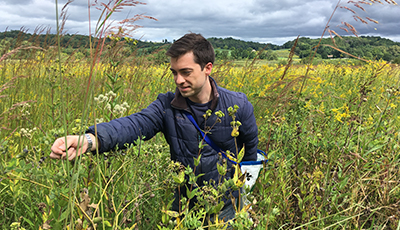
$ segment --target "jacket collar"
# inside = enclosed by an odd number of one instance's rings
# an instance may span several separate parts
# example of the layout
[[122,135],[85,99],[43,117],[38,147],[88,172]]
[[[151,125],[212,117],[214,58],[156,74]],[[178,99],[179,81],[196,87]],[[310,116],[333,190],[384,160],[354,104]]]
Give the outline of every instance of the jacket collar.
[[[191,112],[185,98],[181,95],[181,94],[177,87],[175,91],[175,96],[173,100],[171,102],[171,106],[177,109],[185,110],[189,112]],[[210,76],[209,77],[210,83],[212,88],[213,98],[211,104],[211,108],[210,108],[213,112],[216,107],[219,99],[219,94],[217,89],[217,85],[214,79]]]

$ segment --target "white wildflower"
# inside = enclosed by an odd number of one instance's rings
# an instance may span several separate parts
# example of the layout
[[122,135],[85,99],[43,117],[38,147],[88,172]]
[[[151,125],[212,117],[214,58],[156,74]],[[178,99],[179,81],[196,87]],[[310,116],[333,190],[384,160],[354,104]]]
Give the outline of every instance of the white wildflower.
[[96,122],[97,124],[105,122],[104,121],[104,119],[102,118],[96,118]]
[[121,114],[125,112],[126,110],[127,109],[122,106],[118,104],[114,107],[114,108],[113,112],[116,113],[120,113]]
[[112,92],[114,91],[108,91],[110,92],[106,93],[106,96],[109,96],[111,98],[115,98],[117,96],[116,93]]
[[109,103],[107,103],[105,107],[106,110],[111,110],[111,104]]
[[25,128],[21,128],[20,130],[20,134],[23,135],[27,133],[27,130]]
[[30,139],[32,138],[32,134],[35,130],[36,132],[36,127],[32,129],[28,129],[22,128],[20,130],[20,135],[24,137],[28,137],[26,138]]
[[127,109],[130,108],[129,104],[127,102],[123,102],[123,104],[121,106]]
[[100,103],[107,102],[109,101],[109,97],[106,95],[100,94],[99,96],[94,98],[95,102]]

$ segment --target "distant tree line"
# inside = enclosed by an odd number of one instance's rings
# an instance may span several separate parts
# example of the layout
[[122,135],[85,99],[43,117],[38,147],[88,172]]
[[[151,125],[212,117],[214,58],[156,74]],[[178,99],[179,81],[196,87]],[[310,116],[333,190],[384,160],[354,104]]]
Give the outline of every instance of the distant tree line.
[[[216,58],[220,60],[227,60],[232,59],[236,60],[241,59],[251,59],[255,58],[273,60],[277,60],[277,55],[270,51],[281,47],[276,45],[270,44],[265,44],[254,42],[248,42],[240,40],[234,39],[232,37],[226,38],[217,38],[213,37],[206,39],[213,45],[216,54]],[[161,42],[156,42],[138,41],[137,45],[138,51],[138,55],[149,55],[155,53],[163,52],[163,49],[167,50],[172,43],[166,39]]]
[[[338,49],[361,58],[391,61],[396,63],[400,63],[400,43],[376,36],[361,36],[359,37],[344,37],[326,38],[322,39],[321,44],[317,49],[316,58],[326,59],[333,58],[351,58],[351,56],[332,48],[326,45],[335,45]],[[286,42],[282,45],[267,44],[249,41],[238,40],[231,37],[225,38],[218,38],[212,37],[208,39],[214,47],[216,52],[216,58],[219,60],[227,60],[250,59],[254,58],[272,60],[278,60],[274,50],[285,49],[291,49],[295,43],[295,40]],[[30,34],[23,31],[13,30],[12,31],[0,32],[0,50],[2,55],[9,50],[24,45],[33,45],[41,47],[45,49],[58,44],[57,36],[53,34]],[[124,55],[146,56],[159,62],[165,62],[169,60],[165,55],[166,51],[173,42],[165,39],[161,42],[141,41],[123,43],[123,38],[121,41]],[[84,57],[89,55],[89,37],[85,35],[72,34],[63,34],[60,38],[60,44],[62,48],[62,52],[69,55],[78,52],[80,57]],[[303,37],[298,40],[294,51],[296,55],[303,59],[307,58],[312,54],[320,39],[314,39]],[[105,44],[113,43],[108,37]],[[97,41],[93,36],[92,41]]]
[[[391,61],[399,63],[400,53],[400,43],[389,40],[391,39],[382,38],[378,36],[361,36],[359,37],[341,37],[327,38],[322,39],[321,44],[317,49],[316,58],[328,59],[329,58],[349,58],[349,55],[331,47],[327,46],[328,45],[334,46],[341,50],[358,57],[370,60],[378,60],[382,59],[386,61]],[[313,54],[313,50],[318,46],[319,39],[312,39],[303,37],[298,40],[295,50],[295,54],[302,58],[306,58]],[[282,44],[282,48],[289,49],[294,46],[295,40]]]
[[[33,45],[42,46],[40,47],[46,48],[57,44],[57,39],[56,35],[52,34],[32,34],[26,33],[22,31],[16,30],[10,30],[12,31],[0,32],[0,39],[3,43],[6,40],[13,43],[11,47],[19,46],[23,41],[29,41]],[[88,36],[84,35],[72,34],[74,35],[68,34],[63,34],[60,38],[60,43],[62,47],[79,48],[84,47],[88,47],[89,42]]]
[[249,48],[253,50],[258,50],[267,49],[276,50],[281,49],[281,46],[272,44],[270,43],[267,44],[250,41],[244,41],[232,38],[233,37],[223,38],[218,38],[213,37],[206,39],[211,42],[214,48],[218,49],[234,49],[232,48],[245,50]]

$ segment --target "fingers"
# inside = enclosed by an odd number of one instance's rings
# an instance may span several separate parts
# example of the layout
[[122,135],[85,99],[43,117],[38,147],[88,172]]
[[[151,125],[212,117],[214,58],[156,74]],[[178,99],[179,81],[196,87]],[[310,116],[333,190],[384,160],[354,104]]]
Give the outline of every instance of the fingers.
[[[85,148],[80,148],[77,150],[76,148],[72,148],[68,150],[68,160],[70,160],[70,161],[81,155],[83,153],[84,153],[83,149]],[[63,159],[67,157],[65,152],[65,156],[64,154]]]
[[[72,148],[68,150],[68,159],[69,161],[73,160],[76,156],[76,149],[74,148]],[[65,155],[64,154],[63,158],[64,160],[67,156],[66,152]]]
[[59,154],[52,152],[50,154],[50,158],[55,159],[66,159],[68,156],[68,160],[70,160],[70,161],[74,159],[81,154],[83,148],[78,149],[78,151],[77,152],[76,148],[69,148],[68,151],[63,152],[60,154]]
[[57,154],[62,154],[65,150],[65,138],[58,138],[53,144],[51,148],[52,153]]
[[[87,148],[87,143],[84,142],[84,137],[74,136],[67,136],[67,138],[64,137],[60,138],[57,139],[53,144],[51,148],[50,158],[55,159],[66,159],[68,152],[68,160],[72,160],[79,155],[83,151]],[[67,139],[67,145],[65,145],[65,140]],[[79,147],[78,145],[78,140],[80,143]],[[77,152],[77,150],[78,146],[79,148]]]
[[53,152],[50,153],[50,158],[55,159],[61,159],[62,155],[63,154],[57,154]]
[[[83,153],[84,153],[83,148],[75,149],[77,148],[72,148],[68,149],[68,160],[70,161],[81,155]],[[67,152],[64,152],[61,158],[62,159],[66,159],[67,156]]]
[[65,154],[65,138],[58,138],[53,144],[51,148],[50,158],[57,159],[61,159],[63,154],[64,152]]

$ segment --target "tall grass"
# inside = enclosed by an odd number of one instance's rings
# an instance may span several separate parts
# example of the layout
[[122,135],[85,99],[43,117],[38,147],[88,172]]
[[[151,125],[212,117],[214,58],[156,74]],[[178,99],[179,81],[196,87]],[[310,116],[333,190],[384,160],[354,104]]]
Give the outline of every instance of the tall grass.
[[[168,211],[173,190],[177,185],[182,168],[169,160],[168,148],[163,137],[159,135],[147,142],[138,141],[137,145],[103,154],[86,155],[70,163],[47,159],[51,144],[58,137],[68,134],[80,134],[92,123],[105,121],[140,111],[156,98],[158,93],[175,90],[173,79],[169,75],[167,65],[153,65],[140,60],[130,63],[124,62],[117,51],[124,40],[111,39],[110,44],[105,44],[104,33],[93,41],[93,57],[89,60],[64,59],[53,49],[40,50],[29,46],[16,49],[2,57],[0,83],[0,137],[0,227],[6,229],[121,229],[163,229],[176,226]],[[252,204],[249,212],[253,222],[248,222],[247,216],[238,216],[236,229],[395,229],[400,227],[400,214],[398,206],[400,201],[399,168],[400,119],[399,114],[400,78],[399,67],[385,62],[379,62],[354,65],[351,61],[336,65],[328,64],[291,66],[290,56],[286,66],[257,65],[256,60],[238,68],[229,64],[216,65],[213,74],[219,85],[235,91],[244,91],[254,106],[259,131],[260,147],[269,154],[270,163],[264,167],[253,191],[248,198]],[[189,213],[178,222],[179,229],[197,225],[202,218]],[[220,224],[210,228],[222,228]],[[203,227],[210,223],[200,222]],[[99,25],[107,21],[99,20]]]

